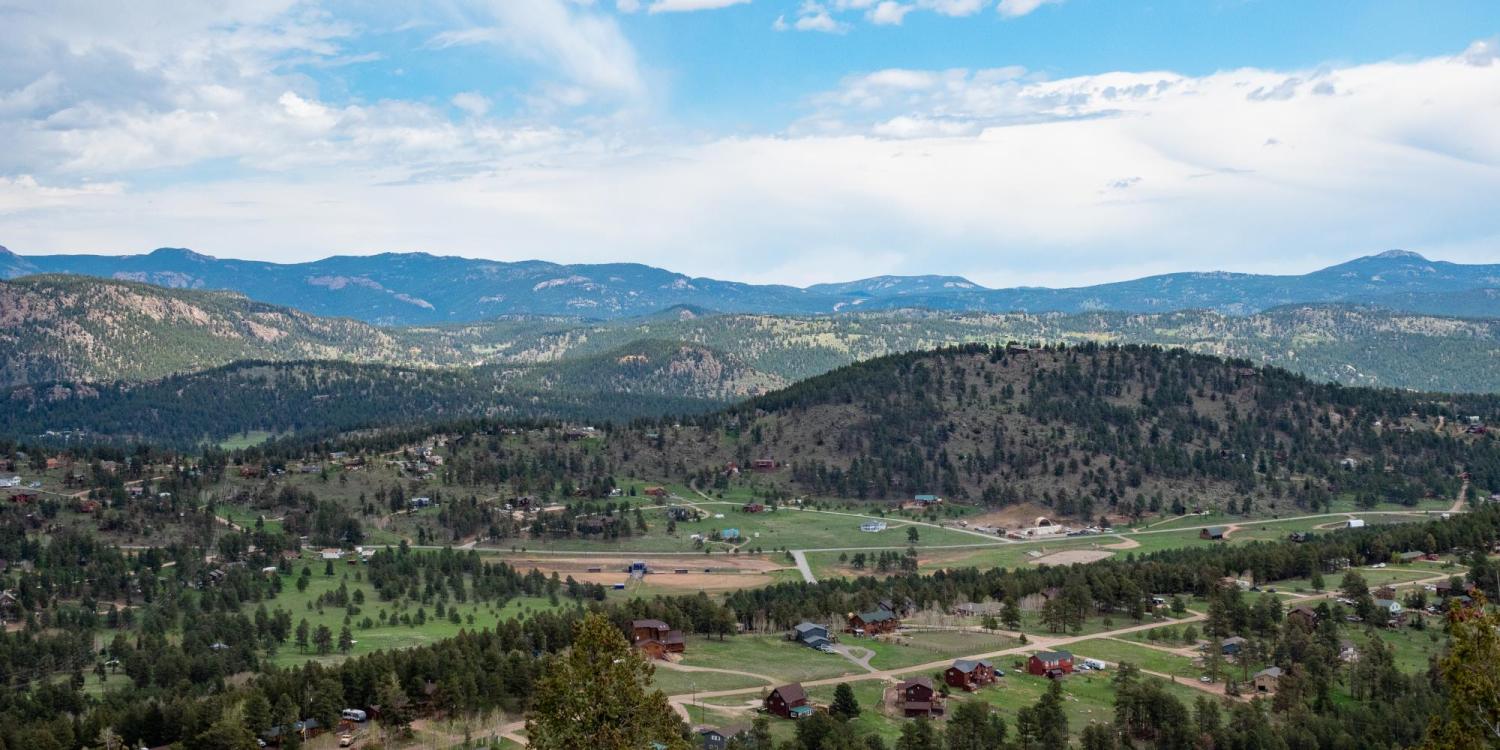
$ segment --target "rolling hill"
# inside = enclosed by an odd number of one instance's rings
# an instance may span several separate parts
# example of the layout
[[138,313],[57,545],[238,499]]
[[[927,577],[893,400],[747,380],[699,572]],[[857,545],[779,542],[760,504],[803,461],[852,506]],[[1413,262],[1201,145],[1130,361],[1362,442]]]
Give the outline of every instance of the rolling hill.
[[[146,283],[44,274],[0,283],[0,387],[51,382],[144,381],[251,360],[286,361],[316,359],[411,367],[496,366],[497,377],[538,390],[577,390],[593,383],[609,390],[725,400],[749,397],[867,358],[963,343],[1017,341],[1064,343],[1108,342],[1157,344],[1282,366],[1318,380],[1441,391],[1500,392],[1500,322],[1489,319],[1461,319],[1343,304],[1286,306],[1243,317],[1216,312],[1038,314],[948,313],[912,309],[801,316],[717,313],[684,305],[638,318],[602,321],[552,316],[509,316],[469,324],[380,327],[349,319],[324,318],[247,299],[235,293],[163,288]],[[651,363],[674,359],[670,373]]]
[[365,428],[428,424],[478,418],[511,420],[558,419],[595,421],[646,418],[667,414],[690,414],[721,408],[723,401],[641,392],[566,391],[557,387],[542,393],[514,383],[512,377],[494,368],[418,369],[327,361],[259,362],[251,361],[144,383],[100,385],[57,383],[13,388],[5,394],[6,409],[0,410],[0,435],[22,440],[58,438],[84,442],[136,442],[186,449],[251,432],[315,436]]
[[503,262],[409,253],[332,257],[307,263],[285,264],[217,258],[182,249],[163,248],[144,255],[79,255],[19,256],[0,247],[0,278],[58,272],[145,282],[176,288],[232,290],[259,301],[295,307],[308,313],[396,325],[470,322],[502,315],[560,315],[604,319],[637,317],[679,304],[721,311],[787,315],[909,308],[980,312],[1165,312],[1197,308],[1241,315],[1289,304],[1378,301],[1398,306],[1415,294],[1423,312],[1445,314],[1471,310],[1478,298],[1474,290],[1500,288],[1500,265],[1465,265],[1431,260],[1407,251],[1388,251],[1302,275],[1279,276],[1209,272],[1175,273],[1089,287],[988,289],[957,276],[882,277],[802,288],[697,278],[638,264],[563,265],[539,261]]
[[1252,367],[1248,362],[1147,347],[1090,345],[1056,348],[970,346],[903,354],[851,365],[664,432],[659,439],[622,430],[611,436],[617,460],[624,464],[687,466],[683,479],[713,487],[727,465],[772,459],[779,469],[756,474],[760,483],[792,495],[898,500],[929,493],[995,506],[1037,502],[1063,515],[1084,517],[1214,507],[1275,513],[1284,508],[1325,508],[1340,495],[1365,505],[1386,502],[1413,506],[1424,498],[1455,498],[1467,471],[1481,497],[1500,489],[1500,438],[1467,430],[1469,417],[1493,424],[1500,416],[1500,396],[1451,397],[1319,384],[1280,369]]

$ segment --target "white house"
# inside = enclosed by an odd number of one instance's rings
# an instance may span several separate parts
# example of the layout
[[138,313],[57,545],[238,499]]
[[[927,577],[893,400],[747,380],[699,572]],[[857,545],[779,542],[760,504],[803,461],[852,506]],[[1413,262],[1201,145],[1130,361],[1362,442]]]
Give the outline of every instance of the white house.
[[0,477],[0,488],[16,488],[21,486],[21,478],[18,476],[11,476],[9,477]]
[[859,529],[864,532],[879,532],[883,531],[887,528],[887,524],[885,521],[877,520],[869,520],[862,523]]
[[1353,518],[1347,520],[1346,528],[1361,528],[1365,526],[1365,519]]

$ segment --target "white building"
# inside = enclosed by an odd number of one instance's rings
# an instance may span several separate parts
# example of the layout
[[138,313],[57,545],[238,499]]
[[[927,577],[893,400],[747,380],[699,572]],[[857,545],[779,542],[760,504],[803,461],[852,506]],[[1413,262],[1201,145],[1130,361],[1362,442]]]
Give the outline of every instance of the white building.
[[0,477],[0,488],[16,488],[21,486],[21,478],[18,476],[11,476],[9,477]]
[[887,528],[887,524],[885,521],[877,520],[871,520],[861,523],[860,530],[864,532],[879,532],[883,531]]
[[1354,518],[1355,519],[1348,519],[1346,528],[1361,528],[1365,526],[1365,522],[1364,519]]

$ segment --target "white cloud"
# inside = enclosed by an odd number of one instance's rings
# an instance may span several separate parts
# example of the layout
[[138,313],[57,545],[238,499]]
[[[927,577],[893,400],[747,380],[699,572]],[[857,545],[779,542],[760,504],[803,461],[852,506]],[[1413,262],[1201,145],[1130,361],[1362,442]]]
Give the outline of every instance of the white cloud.
[[[1308,268],[1358,252],[1397,246],[1420,249],[1435,236],[1459,259],[1494,255],[1493,195],[1500,194],[1500,73],[1492,42],[1480,42],[1451,57],[1303,70],[1235,70],[1194,77],[1165,72],[1117,72],[1048,81],[1016,68],[870,71],[805,100],[806,116],[782,131],[739,137],[663,135],[656,130],[541,116],[503,120],[477,92],[433,96],[432,101],[338,101],[287,66],[287,57],[340,60],[351,28],[298,5],[245,3],[225,8],[230,26],[190,9],[161,29],[121,16],[98,22],[67,16],[1,36],[0,113],[0,239],[19,252],[146,249],[171,243],[223,255],[293,260],[341,252],[420,249],[485,257],[591,261],[635,260],[718,277],[804,282],[883,272],[954,272],[994,285],[1088,282],[1180,268]],[[547,81],[515,96],[539,111],[649,95],[639,63],[602,5],[549,3],[523,21],[492,4],[478,7],[448,43],[488,44],[543,68]],[[877,0],[807,5],[783,24],[825,16],[834,27],[879,9]]]
[[1500,61],[1500,36],[1475,41],[1460,55],[1460,59],[1468,64],[1476,66],[1488,66]]
[[869,10],[868,15],[871,22],[880,25],[900,25],[904,19],[905,15],[914,9],[913,6],[890,0],[885,0]]
[[474,117],[482,117],[488,112],[491,106],[489,99],[477,92],[470,91],[457,93],[451,99],[451,103],[456,107]]
[[[911,12],[922,11],[952,17],[963,17],[976,15],[997,0],[865,0],[806,0],[792,16],[790,21],[782,14],[772,26],[781,31],[794,30],[844,33],[852,28],[851,20],[861,16],[871,24],[887,26],[901,25]],[[1042,4],[1063,1],[1059,0],[1000,0],[996,6],[999,12],[1006,17],[1014,17],[1030,13]],[[658,2],[695,2],[695,0],[658,0]],[[716,0],[700,0],[711,4]]]
[[996,7],[999,14],[1008,18],[1016,18],[1030,14],[1045,4],[1059,3],[1063,0],[1000,0]]
[[469,27],[441,32],[432,39],[437,46],[493,45],[538,64],[556,68],[574,84],[606,95],[633,97],[644,94],[645,86],[634,48],[624,36],[613,18],[589,8],[562,0],[530,0],[524,3],[511,0],[489,0],[477,4],[475,11],[480,20]]
[[919,7],[937,12],[942,15],[953,16],[966,16],[978,13],[983,5],[983,0],[918,0]]
[[800,7],[793,21],[787,22],[784,16],[779,16],[773,25],[774,30],[782,31],[792,30],[831,33],[842,33],[848,30],[848,24],[835,19],[827,6],[812,0],[806,0]]

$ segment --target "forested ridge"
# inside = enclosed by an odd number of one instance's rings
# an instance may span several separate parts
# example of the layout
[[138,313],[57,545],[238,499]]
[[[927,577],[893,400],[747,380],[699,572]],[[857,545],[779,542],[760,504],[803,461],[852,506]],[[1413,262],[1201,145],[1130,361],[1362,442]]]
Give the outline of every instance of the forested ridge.
[[1107,512],[1129,515],[1213,504],[1238,512],[1325,508],[1337,494],[1351,494],[1360,503],[1414,504],[1424,498],[1455,497],[1467,475],[1478,492],[1500,491],[1500,449],[1493,434],[1467,426],[1471,417],[1492,423],[1500,412],[1500,399],[1488,396],[1452,396],[1321,384],[1275,368],[1152,347],[1092,345],[1036,348],[970,345],[931,352],[902,354],[856,364],[684,424],[614,432],[610,444],[621,468],[649,467],[709,486],[721,481],[725,467],[769,459],[784,468],[755,476],[765,485],[817,496],[902,500],[923,492],[997,507],[1032,500],[1083,518]]
[[[511,483],[516,493],[562,493],[588,487],[595,498],[625,478],[690,482],[706,490],[723,485],[735,468],[769,497],[798,495],[890,501],[925,493],[992,507],[1036,502],[1068,517],[1135,516],[1216,507],[1243,514],[1326,509],[1338,498],[1352,498],[1359,507],[1456,498],[1468,479],[1471,499],[1500,491],[1500,442],[1484,425],[1500,421],[1500,397],[1431,394],[1322,384],[1281,370],[1173,350],[1131,346],[1028,347],[969,345],[929,352],[894,355],[849,366],[724,410],[694,415],[705,403],[633,393],[551,400],[499,386],[477,372],[440,377],[424,372],[320,363],[244,365],[147,388],[128,388],[0,413],[0,428],[13,433],[79,425],[182,447],[252,429],[297,433],[234,460],[289,460],[335,450],[390,450],[439,433],[458,437],[441,476],[458,483]],[[566,438],[565,424],[597,424],[600,448],[586,448]],[[523,429],[533,437],[517,442],[497,439],[518,416],[542,419]],[[615,416],[638,415],[634,424],[593,420],[606,408]],[[775,461],[774,472],[747,471],[756,460]],[[677,419],[652,416],[675,405]],[[526,479],[539,466],[561,467]]]
[[146,443],[190,449],[248,431],[330,433],[363,428],[438,423],[461,418],[486,416],[508,419],[627,419],[671,413],[695,413],[722,406],[720,401],[648,392],[553,391],[545,393],[514,384],[494,368],[452,368],[429,370],[324,361],[297,362],[243,362],[203,372],[174,376],[150,383],[94,385],[63,383],[13,389],[0,413],[0,434],[21,440],[38,440],[48,431],[79,431],[88,442]]

